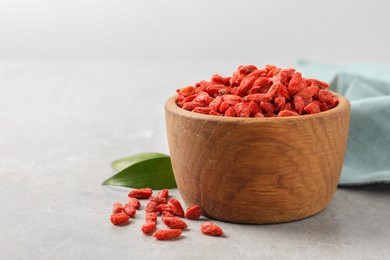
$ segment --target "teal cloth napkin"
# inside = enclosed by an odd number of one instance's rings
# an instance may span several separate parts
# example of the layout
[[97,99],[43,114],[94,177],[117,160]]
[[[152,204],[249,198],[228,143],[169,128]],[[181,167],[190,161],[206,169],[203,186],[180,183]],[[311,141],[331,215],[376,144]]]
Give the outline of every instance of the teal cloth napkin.
[[390,183],[390,64],[360,64],[338,65],[327,65],[304,61],[299,61],[296,69],[301,72],[303,76],[308,78],[313,77],[330,83],[332,90],[345,96],[351,102],[351,117],[347,150],[340,180],[338,185],[356,185],[376,183]]

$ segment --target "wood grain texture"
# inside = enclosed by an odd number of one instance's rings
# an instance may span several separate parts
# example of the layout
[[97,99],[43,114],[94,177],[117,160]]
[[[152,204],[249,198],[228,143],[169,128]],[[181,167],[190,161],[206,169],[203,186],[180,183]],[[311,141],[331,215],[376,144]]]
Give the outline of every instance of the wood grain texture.
[[305,218],[324,210],[333,198],[341,172],[347,143],[349,126],[350,104],[344,97],[337,95],[340,101],[338,106],[330,110],[313,115],[277,118],[234,118],[205,115],[184,110],[177,106],[172,96],[165,105],[168,140],[174,174],[180,193],[188,206],[196,204],[201,205],[205,213],[208,217],[231,222],[260,224],[285,222]]

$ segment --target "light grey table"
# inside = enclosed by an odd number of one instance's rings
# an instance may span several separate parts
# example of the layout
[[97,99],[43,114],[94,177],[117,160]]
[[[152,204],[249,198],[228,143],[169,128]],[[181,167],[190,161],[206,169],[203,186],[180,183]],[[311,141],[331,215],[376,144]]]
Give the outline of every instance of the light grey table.
[[[122,227],[113,226],[109,220],[112,203],[116,201],[126,201],[128,188],[101,187],[101,182],[115,173],[109,166],[114,159],[131,154],[143,152],[168,152],[166,137],[163,106],[165,101],[178,88],[208,77],[213,73],[229,74],[239,64],[216,63],[197,64],[173,62],[133,62],[0,62],[0,259],[276,259],[384,259],[390,257],[390,185],[379,185],[345,188],[339,188],[331,205],[323,212],[313,217],[296,222],[273,225],[242,225],[218,222],[225,232],[227,237],[219,238],[203,236],[199,231],[200,221],[188,221],[189,227],[181,239],[174,241],[156,241],[151,237],[143,235],[140,231],[144,216],[142,210],[129,225]],[[170,193],[181,201],[179,191],[174,189]]]

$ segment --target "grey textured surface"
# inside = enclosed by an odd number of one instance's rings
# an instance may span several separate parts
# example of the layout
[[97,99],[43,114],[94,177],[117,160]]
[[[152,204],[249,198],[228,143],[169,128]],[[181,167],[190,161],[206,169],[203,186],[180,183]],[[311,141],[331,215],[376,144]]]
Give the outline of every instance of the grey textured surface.
[[[142,210],[129,225],[122,227],[113,226],[109,220],[112,203],[116,201],[126,201],[128,189],[103,187],[99,184],[114,173],[109,164],[114,160],[129,154],[150,151],[168,153],[166,138],[163,106],[166,99],[175,93],[175,89],[210,76],[215,72],[230,74],[236,65],[211,63],[206,64],[114,62],[64,63],[2,62],[0,66],[0,206],[0,259],[171,259],[272,259],[386,259],[390,254],[390,185],[382,185],[339,188],[331,205],[323,212],[313,217],[296,222],[273,225],[241,225],[215,221],[225,230],[226,237],[218,238],[202,236],[198,230],[202,221],[188,221],[189,229],[180,240],[172,241],[156,241],[151,237],[143,235],[140,231],[144,216]],[[173,196],[181,200],[178,190],[171,190]]]

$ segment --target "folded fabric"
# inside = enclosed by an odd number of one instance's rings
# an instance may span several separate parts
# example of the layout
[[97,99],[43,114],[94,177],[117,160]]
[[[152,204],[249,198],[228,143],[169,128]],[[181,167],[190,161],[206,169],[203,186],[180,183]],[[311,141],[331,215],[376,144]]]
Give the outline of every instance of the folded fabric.
[[371,64],[331,65],[324,65],[308,62],[300,61],[297,67],[304,77],[314,77],[330,83],[332,90],[345,96],[351,102],[351,117],[347,150],[340,180],[338,185],[355,185],[377,183],[390,183],[390,64],[381,64],[375,65]]

